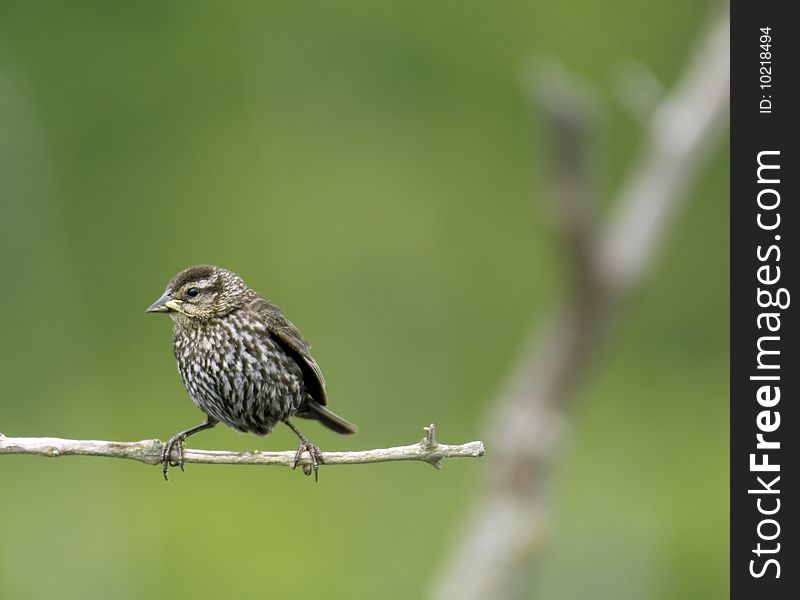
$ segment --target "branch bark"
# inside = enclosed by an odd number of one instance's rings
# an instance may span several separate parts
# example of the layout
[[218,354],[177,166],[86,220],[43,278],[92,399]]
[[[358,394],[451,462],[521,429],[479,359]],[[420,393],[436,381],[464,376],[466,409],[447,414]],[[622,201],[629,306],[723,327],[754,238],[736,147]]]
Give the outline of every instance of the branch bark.
[[[164,443],[157,439],[134,442],[123,442],[92,440],[76,440],[46,437],[36,438],[12,438],[0,434],[0,454],[25,454],[52,457],[79,455],[129,459],[152,465],[160,464]],[[363,464],[399,461],[423,461],[439,469],[444,459],[460,457],[481,458],[485,453],[484,442],[476,441],[456,445],[442,444],[435,440],[435,425],[425,426],[426,435],[420,442],[411,445],[360,451],[334,452],[323,452],[323,465]],[[256,451],[244,452],[200,450],[185,448],[184,463],[214,464],[262,465],[291,467],[295,456],[295,451],[273,452]],[[298,461],[298,465],[311,464],[306,454]]]
[[[564,73],[562,91],[577,97],[566,103],[562,94],[555,103],[536,98],[553,125],[558,166],[553,199],[564,241],[571,256],[577,280],[570,295],[545,331],[532,336],[505,390],[491,406],[489,436],[493,450],[486,479],[453,545],[430,592],[435,600],[474,600],[520,596],[525,575],[543,546],[547,524],[547,490],[558,447],[566,428],[566,416],[576,385],[612,327],[618,322],[627,299],[644,282],[659,254],[697,172],[719,140],[726,124],[729,88],[729,19],[727,7],[712,23],[674,89],[660,101],[647,124],[643,151],[618,193],[616,214],[602,227],[596,227],[588,216],[591,212],[580,145],[586,144],[586,121],[581,111],[583,88]],[[564,112],[564,107],[578,107],[578,112]]]

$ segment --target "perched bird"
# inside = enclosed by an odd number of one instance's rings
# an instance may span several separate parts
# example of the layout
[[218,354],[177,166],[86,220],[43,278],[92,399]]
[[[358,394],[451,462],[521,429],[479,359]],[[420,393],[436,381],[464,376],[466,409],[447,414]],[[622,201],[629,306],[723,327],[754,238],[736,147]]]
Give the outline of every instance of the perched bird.
[[277,306],[248,287],[238,275],[225,269],[208,265],[195,265],[175,275],[160,298],[148,308],[147,312],[168,313],[174,322],[174,350],[179,371],[191,399],[207,415],[206,422],[172,436],[163,449],[162,470],[166,479],[172,448],[177,450],[179,466],[183,469],[183,453],[185,438],[221,423],[240,431],[263,436],[269,434],[278,423],[283,422],[298,436],[301,442],[293,462],[294,469],[303,453],[308,452],[316,479],[322,452],[299,432],[290,420],[293,416],[317,420],[339,434],[355,434],[356,426],[328,410],[323,374],[310,352],[310,346],[292,323],[285,318]]

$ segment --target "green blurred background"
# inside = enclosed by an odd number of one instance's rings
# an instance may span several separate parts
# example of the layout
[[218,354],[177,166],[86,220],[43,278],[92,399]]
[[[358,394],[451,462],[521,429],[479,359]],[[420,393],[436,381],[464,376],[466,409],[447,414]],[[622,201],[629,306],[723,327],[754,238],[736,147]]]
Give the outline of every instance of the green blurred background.
[[[543,124],[532,113],[518,82],[519,69],[532,51],[552,54],[599,88],[605,111],[594,149],[599,193],[609,198],[639,147],[641,130],[611,95],[610,75],[619,59],[641,59],[667,86],[673,82],[710,10],[708,1],[545,2],[0,2],[0,380],[0,431],[10,436],[50,436],[128,440],[168,436],[201,420],[182,387],[171,352],[171,324],[144,311],[178,269],[202,261],[227,266],[284,309],[311,342],[328,381],[331,406],[361,427],[357,438],[341,438],[311,423],[303,431],[326,451],[412,443],[433,420],[444,442],[481,438],[488,406],[531,327],[543,321],[562,296],[566,260],[545,216],[549,155]],[[441,472],[413,463],[322,469],[320,483],[283,469],[190,465],[166,484],[156,468],[116,459],[0,457],[0,598],[422,598],[483,474],[485,461],[451,460]],[[555,483],[550,547],[531,582],[530,594],[548,598],[714,598],[728,594],[728,497],[728,263],[727,148],[720,148],[704,171],[657,270],[631,305],[625,325],[584,382]],[[191,446],[215,449],[290,449],[297,443],[286,427],[264,440],[219,428],[192,439]]]

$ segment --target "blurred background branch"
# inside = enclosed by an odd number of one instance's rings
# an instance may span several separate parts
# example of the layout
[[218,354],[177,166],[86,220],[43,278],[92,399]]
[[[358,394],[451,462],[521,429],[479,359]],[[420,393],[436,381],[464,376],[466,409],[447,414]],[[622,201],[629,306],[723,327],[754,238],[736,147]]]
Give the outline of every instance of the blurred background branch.
[[[71,455],[100,456],[104,457],[130,459],[153,465],[160,464],[164,443],[159,440],[144,440],[136,442],[122,442],[91,440],[76,440],[44,437],[34,438],[9,438],[0,433],[0,454],[25,454],[52,457]],[[439,469],[444,459],[458,457],[482,457],[485,452],[483,442],[477,441],[456,445],[441,444],[435,440],[435,425],[425,427],[426,435],[418,444],[361,451],[337,452],[323,452],[324,465],[362,464],[398,461],[423,461]],[[288,466],[294,465],[295,451],[275,452],[252,451],[248,452],[214,451],[185,448],[184,453],[184,463]],[[308,456],[304,453],[297,464],[302,465],[311,464]]]
[[[558,227],[570,254],[576,276],[575,287],[547,330],[535,333],[511,375],[507,388],[491,405],[489,440],[493,451],[483,485],[460,532],[455,538],[430,594],[436,600],[462,600],[516,597],[544,542],[548,520],[546,494],[557,450],[565,429],[565,414],[577,384],[610,328],[618,322],[624,302],[647,278],[686,196],[686,192],[714,146],[720,142],[727,120],[729,84],[729,17],[727,7],[714,18],[673,89],[663,93],[645,123],[644,147],[613,202],[616,212],[603,227],[596,227],[591,211],[598,204],[591,195],[587,172],[587,138],[592,126],[592,99],[585,86],[556,64],[537,77],[531,89],[534,103],[550,122],[556,165],[552,196]],[[648,98],[655,97],[649,85]]]

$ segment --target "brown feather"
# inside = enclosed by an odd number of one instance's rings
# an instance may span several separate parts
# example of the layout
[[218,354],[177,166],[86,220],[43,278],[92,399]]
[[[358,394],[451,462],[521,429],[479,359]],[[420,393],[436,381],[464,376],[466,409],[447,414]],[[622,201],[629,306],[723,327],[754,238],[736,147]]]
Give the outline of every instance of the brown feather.
[[281,344],[283,348],[293,356],[303,372],[305,384],[310,396],[321,405],[327,405],[327,397],[325,389],[325,383],[322,371],[310,352],[311,347],[293,323],[288,320],[274,303],[262,297],[258,297],[251,303],[249,308],[259,314],[264,320],[274,339]]

